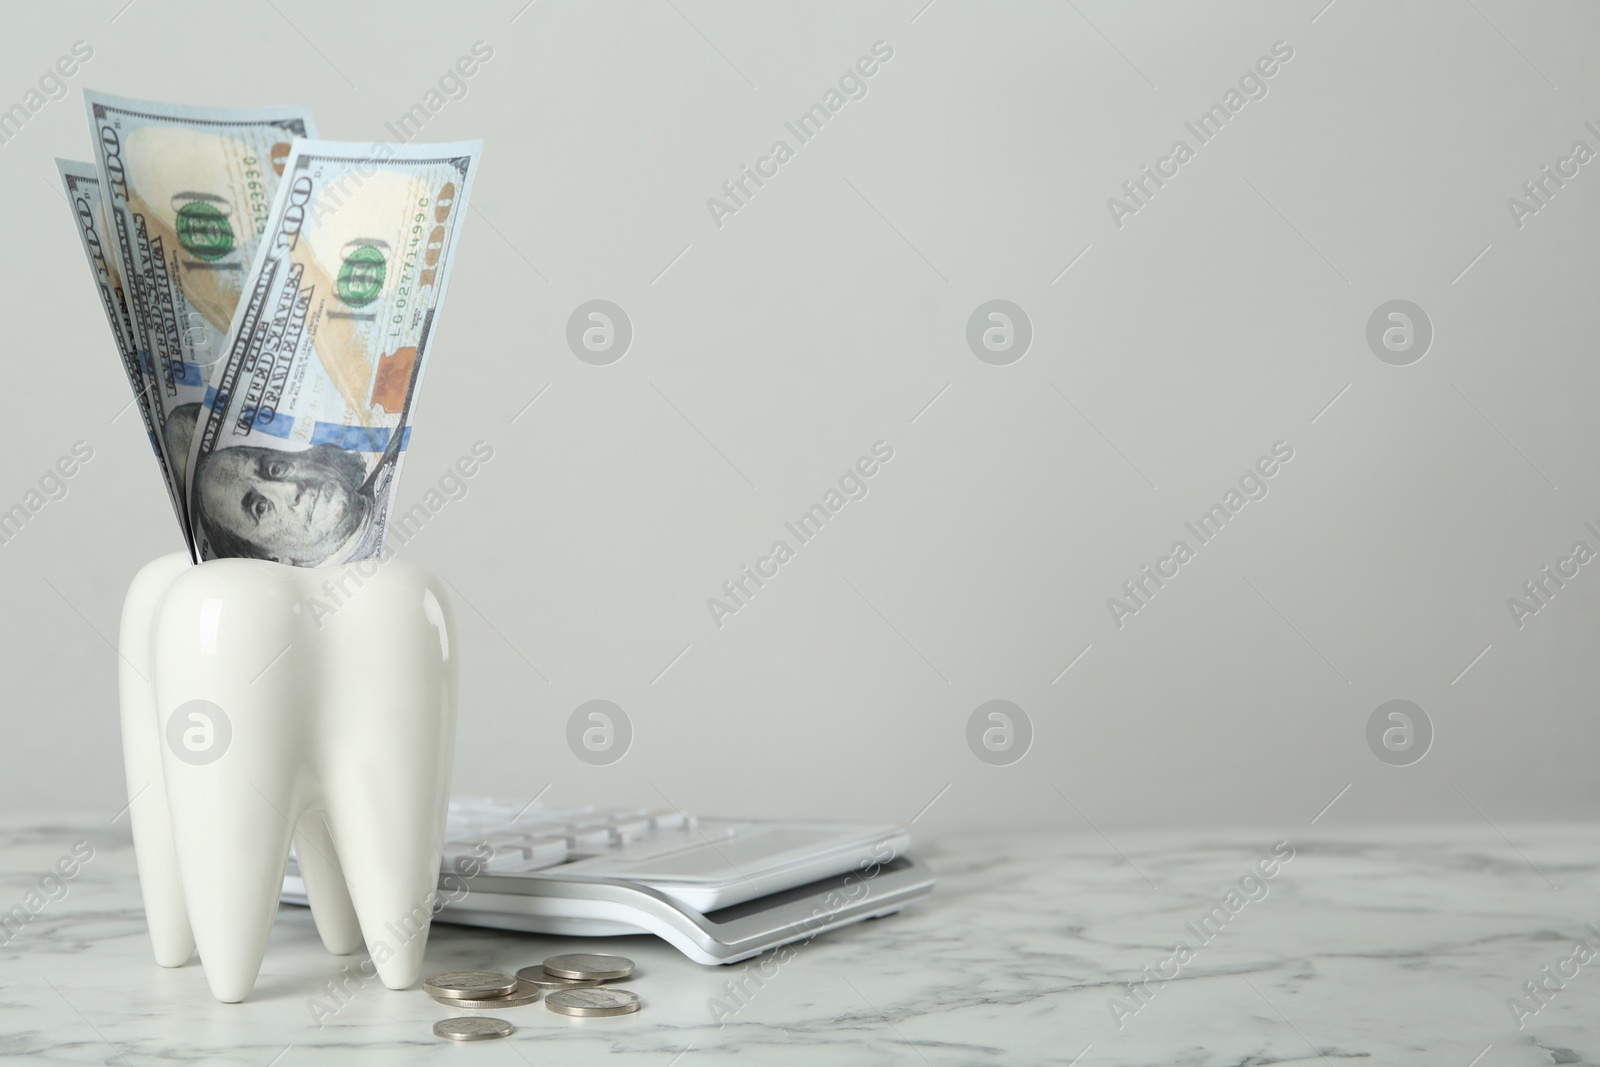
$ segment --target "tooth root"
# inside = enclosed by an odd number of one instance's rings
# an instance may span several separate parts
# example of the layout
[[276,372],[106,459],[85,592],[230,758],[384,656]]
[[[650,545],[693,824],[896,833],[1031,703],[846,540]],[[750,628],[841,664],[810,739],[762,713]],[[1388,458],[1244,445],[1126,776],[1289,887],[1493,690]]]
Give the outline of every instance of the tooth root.
[[188,961],[195,950],[172,833],[161,756],[161,729],[151,685],[151,626],[157,607],[173,579],[192,564],[186,554],[175,554],[151,562],[136,575],[125,600],[119,639],[119,684],[125,772],[130,803],[129,815],[147,921],[156,960],[163,967],[179,967]]
[[[402,814],[390,804],[349,795],[345,802],[334,806],[333,819],[349,891],[367,947],[383,983],[391,989],[404,989],[414,984],[420,974],[439,871],[439,852],[426,843],[434,835],[418,830],[416,813]],[[350,832],[351,825],[365,828]]]
[[348,955],[362,944],[362,935],[358,920],[332,838],[323,815],[313,812],[301,819],[294,838],[297,861],[317,930],[327,950],[336,955]]
[[[211,991],[220,1002],[243,1001],[259,972],[280,896],[292,829],[301,808],[295,802],[305,735],[303,695],[307,685],[292,647],[288,590],[276,586],[256,588],[250,598],[218,596],[217,575],[195,566],[174,580],[159,614],[154,649],[156,705],[164,725],[162,755],[173,830],[192,929]],[[214,722],[184,720],[212,727],[211,745],[225,746],[212,762],[193,762],[181,756],[183,743],[174,744],[170,719],[192,700],[208,701],[222,712]]]
[[[444,825],[453,759],[457,659],[453,644],[454,620],[442,590],[418,568],[393,560],[339,612],[357,613],[341,631],[351,638],[381,631],[387,639],[376,647],[369,639],[359,646],[366,655],[368,671],[330,673],[323,678],[327,706],[342,711],[324,739],[331,749],[354,755],[328,783],[329,821],[366,944],[382,981],[389,989],[406,989],[418,979],[437,890]],[[394,618],[418,619],[415,625],[395,626]],[[419,600],[426,621],[418,620]]]
[[212,767],[170,766],[174,833],[188,897],[189,917],[210,988],[217,999],[232,1004],[243,1000],[252,987],[260,969],[281,892],[292,828],[281,812],[247,780],[242,781]]

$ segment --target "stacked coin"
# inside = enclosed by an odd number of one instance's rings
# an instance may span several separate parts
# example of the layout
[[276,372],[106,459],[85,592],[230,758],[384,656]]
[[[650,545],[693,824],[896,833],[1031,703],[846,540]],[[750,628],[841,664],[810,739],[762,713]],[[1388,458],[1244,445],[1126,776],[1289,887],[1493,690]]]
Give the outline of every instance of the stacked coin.
[[538,983],[546,990],[545,1004],[552,1012],[575,1017],[594,1017],[622,1015],[638,1011],[641,1005],[639,996],[626,989],[595,988],[599,983],[625,979],[633,973],[634,965],[631,960],[616,955],[595,953],[576,953],[549,957],[541,966],[525,968],[518,972],[519,979]]
[[[475,970],[448,972],[432,976],[424,982],[424,989],[438,1002],[457,1009],[503,1008],[529,1004],[538,999],[542,991],[539,987],[519,981],[516,977],[493,971]],[[501,1020],[467,1016],[444,1020],[434,1026],[435,1036],[461,1041],[483,1040],[509,1036],[515,1028]]]
[[[460,1009],[488,1009],[513,1007],[533,1003],[543,994],[548,1009],[571,1017],[606,1017],[638,1012],[642,1003],[638,995],[626,989],[598,988],[601,983],[625,979],[633,973],[634,962],[618,955],[594,953],[577,953],[549,957],[543,964],[523,968],[514,975],[485,970],[454,971],[434,975],[424,982],[424,990],[441,1004]],[[472,1016],[462,1016],[441,1021],[434,1026],[435,1036],[460,1041],[482,1040],[509,1036],[515,1028],[502,1020]]]

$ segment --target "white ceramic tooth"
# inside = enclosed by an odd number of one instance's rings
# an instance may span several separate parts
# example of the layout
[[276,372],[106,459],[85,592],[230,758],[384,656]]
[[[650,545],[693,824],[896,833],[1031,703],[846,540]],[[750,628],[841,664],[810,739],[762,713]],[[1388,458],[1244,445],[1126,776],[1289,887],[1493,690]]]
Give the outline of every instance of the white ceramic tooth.
[[195,943],[188,919],[170,821],[161,761],[162,735],[151,684],[151,639],[154,614],[172,579],[192,565],[187,554],[175,554],[154,561],[137,574],[126,596],[120,627],[119,690],[125,771],[130,805],[128,809],[148,927],[157,963],[165,967],[181,967],[194,953]]
[[[396,561],[304,570],[260,561],[224,559],[180,569],[153,610],[151,668],[162,770],[187,914],[213,994],[222,1001],[243,1000],[259,972],[274,917],[289,844],[293,836],[320,934],[331,952],[350,952],[364,939],[382,980],[393,989],[411,985],[420,973],[438,868],[453,754],[457,660],[449,605],[437,583],[416,567]],[[180,730],[195,713],[196,743],[182,744]]]

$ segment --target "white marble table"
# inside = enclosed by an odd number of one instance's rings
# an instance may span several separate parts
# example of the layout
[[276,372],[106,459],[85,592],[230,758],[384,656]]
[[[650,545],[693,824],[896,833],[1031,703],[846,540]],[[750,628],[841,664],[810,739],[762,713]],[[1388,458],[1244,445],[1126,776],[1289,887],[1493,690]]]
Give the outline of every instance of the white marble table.
[[[164,971],[150,959],[129,844],[118,827],[61,821],[14,826],[0,834],[1,908],[23,903],[42,875],[80,839],[91,841],[96,855],[0,949],[0,1055],[28,1063],[309,1065],[438,1063],[539,1064],[620,1063],[688,1067],[716,1064],[982,1064],[1197,1065],[1366,1060],[1374,1063],[1487,1067],[1600,1061],[1600,961],[1568,963],[1580,937],[1600,951],[1600,871],[1600,827],[1503,827],[1513,844],[1485,825],[1293,838],[1294,858],[1228,904],[1226,893],[1273,849],[1275,835],[1231,832],[1112,834],[1116,849],[1098,836],[946,838],[920,850],[942,877],[934,897],[903,914],[820,938],[803,948],[719,1028],[707,1004],[738,970],[702,968],[648,937],[606,942],[637,961],[643,1012],[619,1019],[567,1020],[536,1004],[499,1013],[519,1026],[511,1040],[455,1045],[431,1037],[431,1023],[449,1014],[418,989],[353,988],[320,1028],[307,1002],[348,963],[323,952],[307,911],[283,908],[256,991],[240,1006],[213,1002],[198,964]],[[435,926],[427,968],[521,967],[578,941]],[[1521,1030],[1507,1002],[1546,967],[1571,974]],[[1195,951],[1186,962],[1172,956],[1179,940]],[[1223,908],[1196,934],[1212,905]]]

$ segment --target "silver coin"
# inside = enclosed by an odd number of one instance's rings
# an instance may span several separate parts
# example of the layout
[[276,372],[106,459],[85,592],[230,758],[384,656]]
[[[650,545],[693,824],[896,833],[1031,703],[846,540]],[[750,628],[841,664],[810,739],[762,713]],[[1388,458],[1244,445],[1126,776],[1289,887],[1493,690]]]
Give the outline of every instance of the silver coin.
[[509,1023],[501,1019],[482,1017],[464,1016],[438,1021],[433,1028],[435,1036],[457,1041],[475,1041],[506,1037],[514,1032],[514,1027]]
[[618,955],[591,953],[576,953],[550,957],[544,961],[543,968],[549,975],[559,978],[583,979],[604,981],[626,977],[634,971],[634,962]]
[[561,978],[548,974],[541,964],[518,969],[516,977],[523,982],[534,985],[545,990],[550,990],[597,985],[600,979],[579,979]]
[[479,998],[449,997],[434,995],[433,999],[448,1006],[463,1008],[480,1009],[507,1008],[525,1005],[538,1000],[544,990],[531,982],[519,981],[516,989],[511,993],[503,996]]
[[509,995],[517,989],[517,980],[514,976],[495,971],[481,970],[468,970],[439,973],[425,980],[424,990],[435,997],[460,998],[485,998]]
[[570,1016],[586,1017],[615,1016],[635,1012],[640,1009],[641,1001],[638,995],[624,989],[591,987],[552,991],[545,998],[547,1006],[551,1011]]

